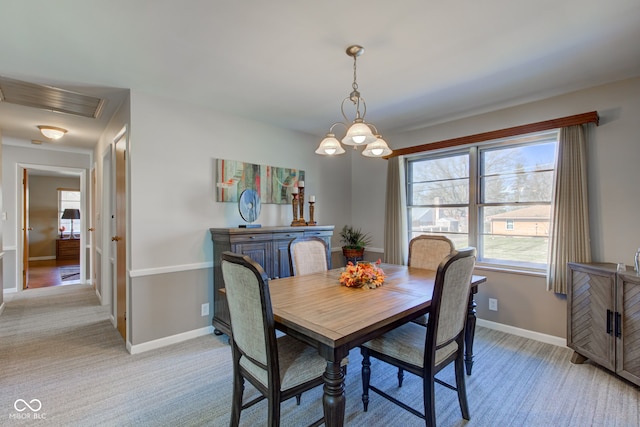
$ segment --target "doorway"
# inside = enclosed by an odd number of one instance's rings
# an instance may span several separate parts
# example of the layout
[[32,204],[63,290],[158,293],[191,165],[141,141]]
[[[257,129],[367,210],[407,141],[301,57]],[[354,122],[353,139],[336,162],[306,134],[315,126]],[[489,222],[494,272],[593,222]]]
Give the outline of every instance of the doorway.
[[[21,219],[19,224],[20,246],[22,257],[18,257],[16,278],[22,279],[17,285],[17,289],[23,289],[74,283],[85,283],[86,279],[85,223],[84,214],[76,222],[75,239],[71,238],[70,233],[63,234],[59,229],[59,216],[58,189],[70,186],[80,191],[79,212],[86,213],[86,170],[82,169],[26,164],[19,164],[18,171],[20,179],[16,182],[22,183],[20,193]],[[70,257],[65,255],[67,250],[74,250],[76,255]]]

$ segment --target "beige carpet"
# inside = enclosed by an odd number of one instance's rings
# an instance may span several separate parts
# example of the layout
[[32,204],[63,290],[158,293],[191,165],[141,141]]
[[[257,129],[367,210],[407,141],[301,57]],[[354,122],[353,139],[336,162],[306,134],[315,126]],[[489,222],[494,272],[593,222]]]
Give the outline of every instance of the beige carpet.
[[[0,425],[93,426],[228,426],[231,395],[231,373],[230,350],[224,337],[208,336],[137,355],[128,354],[121,339],[109,321],[107,307],[100,306],[92,288],[85,285],[35,289],[5,296],[6,309],[0,318]],[[569,350],[478,327],[476,338],[476,362],[472,376],[466,378],[472,420],[462,421],[455,393],[436,385],[437,418],[441,426],[640,426],[640,400],[638,388],[591,364],[571,365]],[[369,413],[361,412],[360,353],[355,349],[351,354],[346,386],[346,426],[424,426],[421,420],[372,393]],[[297,407],[294,400],[283,403],[282,426],[301,426],[320,417],[322,388],[303,394],[302,405]],[[421,382],[408,374],[401,390],[396,388],[396,370],[374,362],[372,369],[374,381],[392,394],[398,395],[420,407]],[[267,407],[262,403],[242,413],[241,426],[264,426]],[[441,377],[452,380],[452,370],[447,368]],[[256,391],[247,389],[247,397]],[[31,403],[32,411],[23,403]]]

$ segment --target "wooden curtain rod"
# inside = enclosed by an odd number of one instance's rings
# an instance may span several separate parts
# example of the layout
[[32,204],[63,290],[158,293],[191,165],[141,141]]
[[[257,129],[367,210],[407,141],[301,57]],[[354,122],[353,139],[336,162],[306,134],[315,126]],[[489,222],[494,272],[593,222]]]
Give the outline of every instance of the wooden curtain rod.
[[530,133],[589,123],[594,123],[598,126],[599,118],[597,111],[591,112],[523,125],[456,138],[404,148],[396,149],[390,155],[383,157],[387,159],[401,155],[405,155],[470,144],[491,140],[515,136]]

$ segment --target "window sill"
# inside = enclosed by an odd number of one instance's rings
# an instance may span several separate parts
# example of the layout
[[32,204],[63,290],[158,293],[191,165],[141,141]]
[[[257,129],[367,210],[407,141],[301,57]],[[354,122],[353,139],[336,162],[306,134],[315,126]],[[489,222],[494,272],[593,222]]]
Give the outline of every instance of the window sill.
[[546,271],[539,270],[521,269],[514,267],[499,266],[484,264],[480,264],[476,263],[475,269],[478,270],[491,271],[505,273],[524,275],[538,277],[546,278]]

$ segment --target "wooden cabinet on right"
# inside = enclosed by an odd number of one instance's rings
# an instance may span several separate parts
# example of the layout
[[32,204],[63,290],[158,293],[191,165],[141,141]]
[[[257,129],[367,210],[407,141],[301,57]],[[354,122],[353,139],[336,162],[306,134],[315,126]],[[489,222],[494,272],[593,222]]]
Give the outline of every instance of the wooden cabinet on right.
[[571,361],[575,363],[583,363],[587,358],[635,384],[640,385],[640,277],[633,270],[617,271],[614,263],[594,263],[588,264],[568,263],[568,295],[567,302],[568,312],[567,345],[575,351]]

